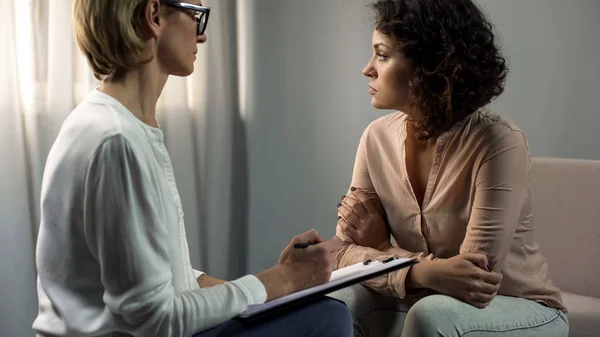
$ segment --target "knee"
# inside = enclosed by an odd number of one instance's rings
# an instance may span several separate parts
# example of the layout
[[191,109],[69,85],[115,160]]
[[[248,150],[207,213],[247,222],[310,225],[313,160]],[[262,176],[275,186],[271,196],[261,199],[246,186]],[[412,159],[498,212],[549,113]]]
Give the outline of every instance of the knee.
[[353,337],[353,324],[351,315],[347,307],[343,302],[333,299],[327,298],[318,303],[319,308],[318,313],[324,319],[322,320],[323,324],[319,330],[319,336],[338,337]]
[[365,287],[361,285],[354,285],[356,286],[348,287],[328,295],[328,296],[345,303],[350,312],[355,323],[363,321],[366,315],[373,310],[377,306],[377,302],[376,294]]
[[401,330],[401,323],[408,308],[403,301],[395,297],[382,295],[361,285],[355,285],[328,295],[345,303],[350,311],[352,317],[354,332],[355,336],[391,335],[395,332]]
[[451,297],[444,295],[432,295],[424,298],[411,307],[406,317],[402,336],[407,337],[420,336],[418,337],[440,336],[444,336],[443,332],[453,331],[454,324],[460,316],[460,308],[459,301]]

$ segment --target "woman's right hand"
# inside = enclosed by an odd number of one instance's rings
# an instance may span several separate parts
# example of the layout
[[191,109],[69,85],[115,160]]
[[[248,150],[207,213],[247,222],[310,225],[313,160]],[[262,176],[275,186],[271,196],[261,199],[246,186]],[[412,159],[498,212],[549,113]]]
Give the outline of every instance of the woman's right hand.
[[[294,237],[280,255],[279,264],[286,264],[291,266],[293,281],[298,290],[325,283],[329,281],[336,262],[336,254],[342,244],[342,240],[337,237],[325,242],[314,229]],[[317,243],[304,248],[294,248],[294,244],[310,242]]]
[[[271,268],[256,275],[263,284],[267,292],[267,300],[271,300],[310,287],[328,282],[330,278],[336,262],[336,255],[342,244],[342,240],[337,237],[325,242],[319,235],[317,231],[313,229],[295,237],[281,253],[278,264]],[[317,243],[304,248],[294,248],[294,244],[310,242]]]
[[488,306],[499,290],[502,279],[502,274],[494,272],[487,271],[488,260],[485,255],[477,253],[464,253],[445,260],[432,261],[428,281],[428,288],[432,289],[440,293],[451,296],[476,307],[482,309]]

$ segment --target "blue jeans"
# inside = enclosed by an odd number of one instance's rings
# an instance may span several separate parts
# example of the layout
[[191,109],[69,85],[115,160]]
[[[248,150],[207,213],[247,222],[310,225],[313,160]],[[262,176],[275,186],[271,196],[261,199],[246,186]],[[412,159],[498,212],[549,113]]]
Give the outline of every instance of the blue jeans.
[[348,308],[341,302],[330,298],[326,298],[300,308],[278,317],[264,321],[257,324],[244,323],[236,320],[230,320],[216,327],[193,336],[195,337],[256,337],[263,336],[276,337],[280,336],[289,337],[306,337],[310,336],[319,337],[353,337],[352,320]]
[[563,312],[526,299],[497,295],[486,309],[478,309],[447,295],[430,295],[418,301],[411,306],[397,298],[379,294],[362,286],[358,285],[330,294],[331,297],[344,301],[353,315],[354,329],[356,337],[492,337],[568,337],[568,320]]

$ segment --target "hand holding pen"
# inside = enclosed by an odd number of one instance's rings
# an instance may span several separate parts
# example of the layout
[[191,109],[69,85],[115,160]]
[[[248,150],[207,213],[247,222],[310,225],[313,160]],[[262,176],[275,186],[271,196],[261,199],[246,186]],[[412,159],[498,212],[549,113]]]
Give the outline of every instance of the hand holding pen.
[[335,237],[331,240],[325,241],[320,237],[318,232],[313,229],[295,237],[280,255],[279,263],[293,267],[289,268],[296,290],[298,290],[328,282],[336,263],[336,255],[342,243],[341,239]]

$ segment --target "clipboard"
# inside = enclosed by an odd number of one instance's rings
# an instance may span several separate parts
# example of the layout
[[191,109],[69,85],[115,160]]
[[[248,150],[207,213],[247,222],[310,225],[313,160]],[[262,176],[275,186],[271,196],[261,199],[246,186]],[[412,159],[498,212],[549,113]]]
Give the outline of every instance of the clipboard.
[[281,315],[286,313],[313,300],[321,298],[327,294],[338,290],[400,269],[405,268],[417,263],[417,259],[392,257],[383,261],[373,260],[369,260],[352,265],[333,271],[332,275],[329,282],[293,293],[260,305],[252,305],[236,317],[237,320],[248,322],[254,322],[269,317],[274,314]]

